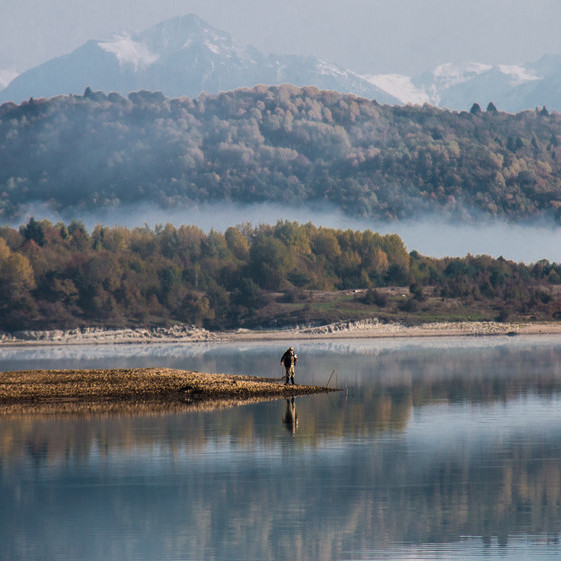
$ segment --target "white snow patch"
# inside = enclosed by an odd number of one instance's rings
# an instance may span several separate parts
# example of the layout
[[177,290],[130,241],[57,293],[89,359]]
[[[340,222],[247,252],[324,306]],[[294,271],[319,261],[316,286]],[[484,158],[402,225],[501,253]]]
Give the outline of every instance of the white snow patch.
[[203,46],[216,55],[232,58],[236,57],[247,64],[255,64],[255,59],[250,53],[251,50],[236,42],[229,41],[228,38],[223,37],[219,34],[213,33],[210,39],[208,38],[198,39],[188,38],[182,46],[183,49],[188,49],[194,46]]
[[8,86],[10,82],[16,78],[19,74],[18,72],[12,69],[0,69],[0,90]]
[[221,53],[221,48],[217,45],[208,41],[204,41],[204,44],[207,49],[213,53],[218,55],[219,54]]
[[335,66],[320,60],[317,66],[320,74],[325,75],[335,75],[345,77],[349,75]]
[[424,88],[417,87],[408,76],[397,74],[378,74],[376,75],[360,75],[364,80],[398,99],[402,102],[408,104],[417,104],[421,105],[425,103],[429,103],[432,101]]
[[468,81],[474,77],[489,71],[493,69],[492,65],[482,63],[470,62],[460,64],[450,63],[445,63],[436,67],[433,71],[433,75],[440,88],[445,88]]
[[531,71],[521,66],[515,65],[497,65],[500,72],[510,77],[511,81],[511,85],[516,86],[531,81],[539,80],[542,79]]
[[122,35],[111,41],[100,43],[98,44],[102,49],[115,55],[121,65],[128,64],[132,64],[137,71],[140,68],[146,68],[152,64],[158,59],[158,55],[151,53],[147,46],[134,40],[129,35]]

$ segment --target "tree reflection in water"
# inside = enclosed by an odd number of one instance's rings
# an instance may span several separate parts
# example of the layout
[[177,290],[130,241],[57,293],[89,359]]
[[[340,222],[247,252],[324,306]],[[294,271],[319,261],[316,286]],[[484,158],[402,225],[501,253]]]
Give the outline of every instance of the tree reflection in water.
[[537,347],[435,348],[419,345],[415,348],[377,349],[371,354],[321,350],[330,368],[336,367],[345,392],[257,404],[211,412],[162,415],[112,415],[88,417],[4,417],[0,422],[0,558],[15,559],[235,559],[339,559],[426,558],[525,559],[522,544],[532,544],[532,553],[542,559],[558,559],[561,551],[561,375],[558,346]]

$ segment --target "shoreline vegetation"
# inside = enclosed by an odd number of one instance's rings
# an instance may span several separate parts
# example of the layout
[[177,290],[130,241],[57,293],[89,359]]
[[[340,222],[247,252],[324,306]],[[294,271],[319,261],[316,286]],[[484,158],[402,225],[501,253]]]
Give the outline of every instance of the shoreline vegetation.
[[329,325],[339,322],[377,320],[384,324],[419,325],[429,323],[456,322],[547,323],[561,320],[561,265],[544,260],[529,265],[483,255],[461,257],[431,258],[407,249],[399,236],[368,231],[339,230],[280,220],[273,226],[262,224],[255,228],[247,224],[207,233],[195,226],[156,225],[153,229],[96,226],[91,233],[80,223],[54,224],[32,219],[18,230],[0,226],[0,332],[11,333],[27,330],[68,330],[85,327],[115,329],[193,325],[214,333],[238,330],[285,329],[305,325]]
[[339,391],[339,388],[303,385],[286,385],[279,379],[239,375],[210,374],[193,371],[164,368],[137,368],[131,369],[45,370],[31,370],[0,373],[0,415],[21,414],[103,414],[107,413],[124,414],[132,413],[139,414],[213,410],[256,402],[320,393]]

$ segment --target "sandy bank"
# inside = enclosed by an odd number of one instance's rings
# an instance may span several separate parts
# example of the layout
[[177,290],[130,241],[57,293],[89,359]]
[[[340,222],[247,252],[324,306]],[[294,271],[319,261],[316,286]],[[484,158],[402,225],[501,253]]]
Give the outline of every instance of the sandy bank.
[[211,374],[163,368],[144,368],[139,369],[75,370],[43,370],[8,372],[0,373],[0,414],[29,413],[86,413],[112,411],[119,412],[138,412],[213,409],[259,401],[332,391],[336,388],[302,385],[286,386],[279,380],[258,377]]
[[440,322],[426,323],[415,326],[407,326],[396,323],[382,323],[374,318],[362,321],[349,321],[320,326],[305,326],[288,329],[260,329],[254,330],[242,329],[226,332],[211,332],[202,328],[184,325],[162,328],[115,329],[87,328],[69,330],[35,331],[24,331],[11,334],[0,334],[0,346],[39,344],[116,344],[139,343],[173,343],[184,342],[189,343],[235,341],[291,341],[317,339],[413,337],[520,335],[561,334],[561,322],[537,323],[459,322]]
[[[324,326],[310,327],[303,327],[280,331],[256,331],[240,330],[228,336],[233,340],[286,339],[295,340],[328,338],[332,339],[351,338],[377,338],[410,337],[459,336],[475,336],[517,334],[529,332],[523,325],[492,322],[459,322],[427,323],[416,326],[407,326],[395,323],[382,323],[376,320],[366,320],[354,322],[340,322]],[[561,333],[561,325],[552,324],[558,331],[546,331],[551,326],[541,325],[541,330],[535,332]]]

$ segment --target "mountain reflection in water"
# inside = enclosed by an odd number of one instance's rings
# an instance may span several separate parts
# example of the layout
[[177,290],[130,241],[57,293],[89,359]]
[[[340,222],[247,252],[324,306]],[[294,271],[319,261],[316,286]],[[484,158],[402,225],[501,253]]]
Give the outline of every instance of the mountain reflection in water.
[[[138,416],[0,418],[0,559],[59,560],[133,559],[137,560],[326,559],[558,559],[561,552],[561,339],[497,339],[489,340],[360,341],[298,344],[297,383],[326,383],[333,369],[344,392],[251,405],[208,413]],[[174,367],[267,375],[274,370],[284,345],[179,347],[168,356],[160,349],[143,359]],[[111,361],[111,356],[88,358],[86,348],[82,360]],[[8,359],[27,368],[23,358],[11,355]]]

